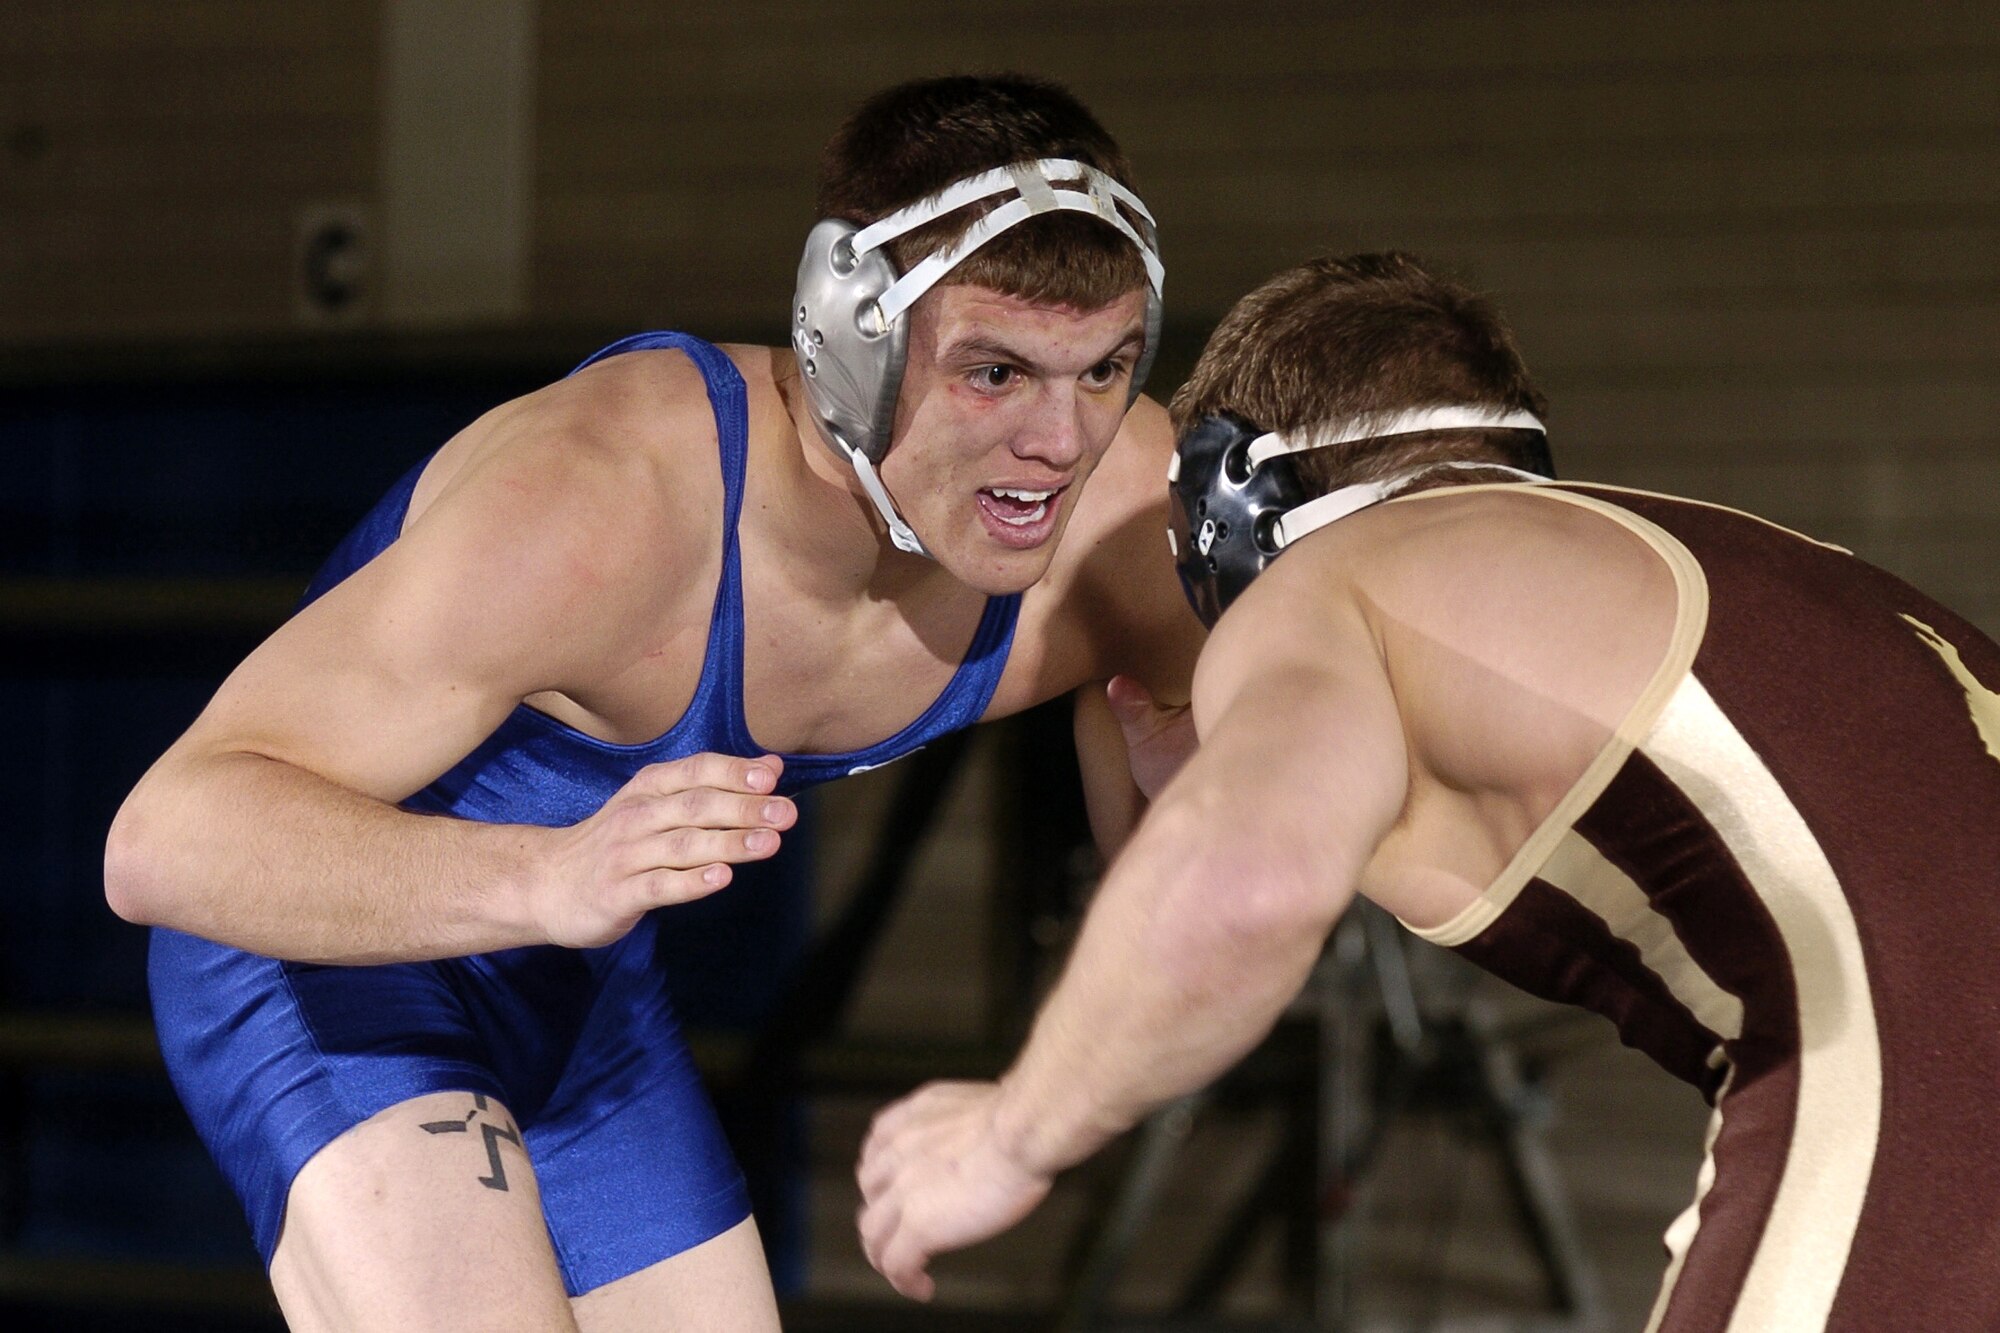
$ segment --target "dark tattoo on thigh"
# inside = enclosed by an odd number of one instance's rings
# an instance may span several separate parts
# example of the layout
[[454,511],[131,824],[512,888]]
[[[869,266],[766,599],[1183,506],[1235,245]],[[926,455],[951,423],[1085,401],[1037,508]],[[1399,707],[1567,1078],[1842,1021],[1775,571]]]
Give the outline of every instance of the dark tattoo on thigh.
[[[490,1170],[488,1174],[478,1178],[487,1188],[505,1192],[509,1189],[499,1143],[503,1140],[520,1149],[522,1145],[518,1130],[510,1120],[501,1125],[481,1120],[478,1127],[483,1138]],[[425,1122],[420,1127],[429,1134],[470,1133],[475,1118],[488,1111],[488,1099],[483,1095],[474,1093],[474,1106],[462,1119]]]

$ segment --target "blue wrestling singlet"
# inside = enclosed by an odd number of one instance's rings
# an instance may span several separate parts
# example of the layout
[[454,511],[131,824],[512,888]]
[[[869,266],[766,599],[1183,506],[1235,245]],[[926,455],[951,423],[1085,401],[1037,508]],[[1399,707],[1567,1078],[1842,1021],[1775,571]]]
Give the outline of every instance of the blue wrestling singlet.
[[[289,1187],[302,1165],[335,1137],[374,1114],[419,1095],[456,1090],[496,1099],[512,1113],[536,1173],[548,1226],[569,1293],[576,1296],[714,1237],[748,1216],[747,1194],[681,1038],[655,953],[656,921],[650,916],[620,942],[590,951],[541,946],[417,964],[339,967],[273,960],[167,929],[153,932],[150,973],[155,1019],[170,1074],[196,1128],[242,1200],[267,1266],[280,1237]],[[683,334],[651,333],[620,340],[582,364],[629,350],[680,349],[701,369],[715,416],[725,491],[722,567],[700,680],[685,715],[663,736],[638,746],[604,743],[526,707],[517,708],[485,742],[403,806],[411,810],[496,822],[565,826],[589,817],[642,767],[700,752],[759,755],[744,718],[741,574],[736,530],[748,451],[746,387],[732,363],[715,347]],[[1020,604],[1018,595],[991,598],[964,661],[930,709],[891,739],[840,755],[787,755],[779,790],[787,793],[904,755],[984,714],[1007,660]],[[307,591],[308,602],[360,567],[398,536],[421,466],[396,484],[337,549]]]

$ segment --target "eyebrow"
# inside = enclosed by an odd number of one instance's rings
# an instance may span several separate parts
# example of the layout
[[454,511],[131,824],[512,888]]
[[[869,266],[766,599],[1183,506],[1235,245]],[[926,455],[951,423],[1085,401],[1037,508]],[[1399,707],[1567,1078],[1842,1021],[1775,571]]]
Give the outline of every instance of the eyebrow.
[[[1019,366],[1035,374],[1045,373],[1047,369],[1015,348],[985,336],[976,335],[951,343],[940,349],[937,359],[954,361],[963,359],[984,358]],[[1144,330],[1133,330],[1091,364],[1098,364],[1135,345],[1143,345]]]

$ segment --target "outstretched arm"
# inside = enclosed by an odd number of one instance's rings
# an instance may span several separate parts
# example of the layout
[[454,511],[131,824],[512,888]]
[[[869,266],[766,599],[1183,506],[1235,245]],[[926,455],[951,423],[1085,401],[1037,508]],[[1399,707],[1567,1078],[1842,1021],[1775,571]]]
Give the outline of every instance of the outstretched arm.
[[1400,812],[1407,783],[1402,727],[1373,642],[1359,621],[1304,633],[1286,617],[1260,619],[1225,619],[1203,658],[1194,696],[1203,745],[1161,795],[1098,892],[1072,956],[1018,1060],[998,1084],[937,1084],[881,1113],[864,1149],[859,1176],[866,1203],[860,1225],[871,1262],[904,1294],[929,1298],[928,1259],[1010,1227],[1039,1201],[1056,1172],[1083,1159],[1155,1106],[1212,1080],[1259,1040],[1298,991],[1369,858]]

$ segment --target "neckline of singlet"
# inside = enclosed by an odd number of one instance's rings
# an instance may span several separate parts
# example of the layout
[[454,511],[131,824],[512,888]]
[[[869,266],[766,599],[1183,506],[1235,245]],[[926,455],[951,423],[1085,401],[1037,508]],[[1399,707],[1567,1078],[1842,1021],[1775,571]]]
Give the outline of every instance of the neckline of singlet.
[[702,672],[684,713],[667,731],[651,740],[633,743],[608,742],[525,705],[517,711],[549,729],[604,753],[635,754],[671,747],[710,718],[718,701],[723,743],[745,754],[775,753],[784,761],[786,787],[803,778],[847,774],[883,765],[919,747],[943,729],[938,722],[955,711],[967,714],[960,727],[982,716],[1002,675],[1015,628],[1021,593],[988,597],[972,639],[948,683],[922,713],[889,737],[857,750],[834,753],[770,751],[751,736],[745,711],[741,576],[738,528],[748,456],[747,386],[734,364],[718,347],[692,335],[674,332],[632,334],[597,351],[572,370],[572,374],[616,354],[637,350],[682,350],[701,372],[717,425],[724,489],[722,572],[711,608]]

